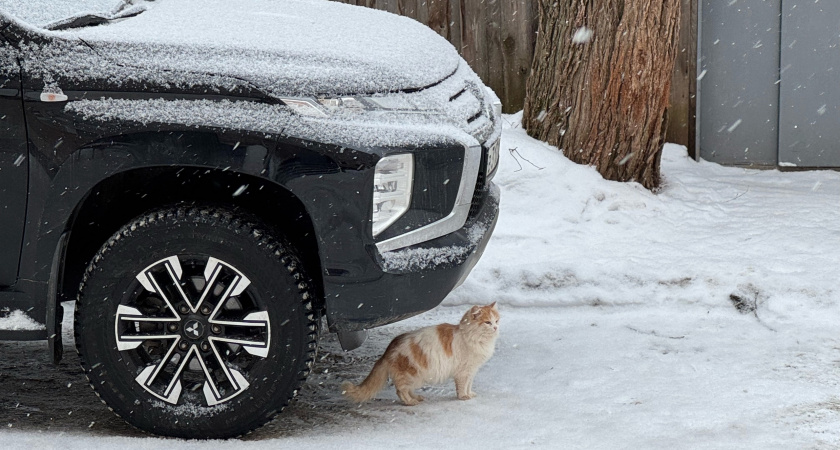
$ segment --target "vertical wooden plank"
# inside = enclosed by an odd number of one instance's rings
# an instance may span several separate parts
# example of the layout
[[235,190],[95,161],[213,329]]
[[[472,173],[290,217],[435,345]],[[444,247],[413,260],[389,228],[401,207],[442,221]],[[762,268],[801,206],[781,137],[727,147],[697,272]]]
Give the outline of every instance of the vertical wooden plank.
[[467,62],[479,76],[485,84],[495,91],[500,98],[505,98],[505,86],[501,40],[502,8],[501,3],[508,0],[462,0],[462,28],[461,32],[462,40],[461,54]]
[[684,18],[686,11],[686,7],[690,0],[681,0],[679,39],[670,88],[670,100],[668,110],[668,117],[669,121],[666,136],[666,141],[683,145],[687,145],[688,103],[688,70],[689,66],[686,33]]
[[698,52],[699,1],[695,0],[689,0],[689,16],[686,21],[690,41],[688,45],[688,52],[689,68],[688,72],[689,84],[689,104],[688,141],[687,146],[689,155],[695,159],[699,159],[699,150],[697,144],[697,80],[698,74],[697,70]]
[[416,11],[414,16],[415,20],[416,20],[424,24],[429,24],[429,10],[430,0],[417,0],[415,5]]
[[477,47],[475,35],[474,10],[471,6],[475,5],[475,0],[461,0],[460,5],[461,9],[460,13],[461,21],[461,45],[458,49],[461,55],[464,59],[472,68],[477,73],[481,74],[481,69],[478,64],[477,59]]
[[462,3],[463,0],[448,0],[448,8],[449,34],[448,38],[450,42],[460,53],[462,46],[462,17],[461,13]]
[[449,40],[450,36],[449,4],[449,0],[424,0],[428,3],[427,8],[428,15],[427,20],[428,26],[445,38]]
[[487,0],[462,0],[461,5],[461,12],[462,22],[461,33],[462,39],[461,54],[464,59],[479,76],[483,80],[487,80],[489,76],[489,69],[487,57],[489,53],[487,49],[488,32],[487,19],[487,10],[484,5]]
[[399,10],[399,14],[405,16],[417,19],[417,2],[423,0],[398,0]]
[[398,0],[375,0],[377,9],[379,9],[393,13],[398,14],[399,12],[399,5]]
[[502,39],[502,25],[503,21],[502,12],[502,3],[508,3],[512,0],[485,0],[484,6],[487,10],[487,41],[485,58],[488,72],[486,78],[482,78],[485,84],[495,91],[501,99],[507,98],[508,94],[505,83],[505,72]]
[[691,155],[695,155],[695,115],[696,69],[696,36],[697,18],[696,11],[697,5],[695,0],[681,0],[680,28],[678,50],[671,82],[669,114],[669,123],[666,137],[667,141],[687,146]]
[[532,0],[508,0],[502,2],[502,33],[501,37],[503,62],[504,95],[501,99],[506,113],[513,113],[522,109],[524,104],[526,81],[531,69],[538,25],[538,7],[536,2]]

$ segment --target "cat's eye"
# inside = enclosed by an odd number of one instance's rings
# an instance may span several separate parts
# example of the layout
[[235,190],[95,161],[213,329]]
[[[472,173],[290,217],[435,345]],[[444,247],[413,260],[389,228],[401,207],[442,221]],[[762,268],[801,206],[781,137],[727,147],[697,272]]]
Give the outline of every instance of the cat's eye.
[[489,321],[486,321],[485,324],[491,325],[493,324]]

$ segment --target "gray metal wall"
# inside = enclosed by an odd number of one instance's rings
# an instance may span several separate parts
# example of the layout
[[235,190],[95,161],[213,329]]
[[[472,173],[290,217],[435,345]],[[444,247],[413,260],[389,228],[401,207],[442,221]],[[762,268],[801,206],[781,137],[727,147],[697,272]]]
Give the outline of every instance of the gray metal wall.
[[840,167],[840,115],[838,109],[840,102],[840,0],[806,1],[782,1],[780,116],[779,164],[809,167]]
[[776,165],[778,149],[778,97],[780,10],[781,0],[741,0],[734,2],[722,0],[703,0],[700,16],[698,78],[698,120],[699,154],[701,158],[725,164]]
[[704,159],[726,164],[769,166],[840,167],[840,7],[840,1],[784,0],[703,0],[700,15],[698,62],[698,154]]

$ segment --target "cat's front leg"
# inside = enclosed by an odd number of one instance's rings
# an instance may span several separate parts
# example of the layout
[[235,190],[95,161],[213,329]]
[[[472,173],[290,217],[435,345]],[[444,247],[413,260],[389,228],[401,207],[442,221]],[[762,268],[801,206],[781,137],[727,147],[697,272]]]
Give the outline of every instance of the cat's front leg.
[[465,373],[463,374],[459,374],[454,377],[456,386],[456,390],[457,396],[459,400],[467,400],[471,399],[475,397],[475,393],[471,391],[472,381],[474,374],[472,373]]
[[472,373],[467,382],[466,391],[467,391],[470,398],[474,398],[477,394],[472,390],[472,386],[475,374],[476,373]]

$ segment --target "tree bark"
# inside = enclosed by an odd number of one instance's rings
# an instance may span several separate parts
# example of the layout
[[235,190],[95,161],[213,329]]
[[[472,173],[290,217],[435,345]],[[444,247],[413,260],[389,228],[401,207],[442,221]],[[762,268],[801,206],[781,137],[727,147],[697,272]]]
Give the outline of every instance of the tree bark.
[[[680,0],[538,0],[540,13],[539,31],[532,70],[527,82],[523,124],[531,136],[561,148],[568,158],[578,163],[592,165],[607,179],[619,181],[637,181],[650,190],[658,187],[660,182],[659,165],[667,127],[667,110],[679,30]],[[585,40],[586,30],[591,31],[591,39]]]

